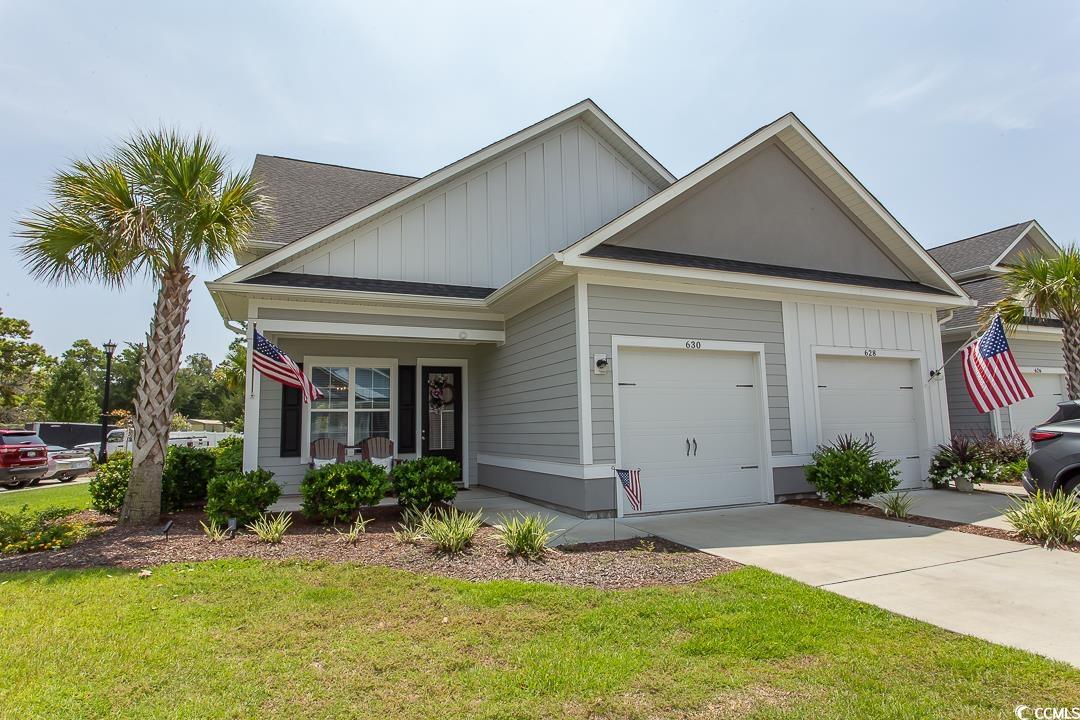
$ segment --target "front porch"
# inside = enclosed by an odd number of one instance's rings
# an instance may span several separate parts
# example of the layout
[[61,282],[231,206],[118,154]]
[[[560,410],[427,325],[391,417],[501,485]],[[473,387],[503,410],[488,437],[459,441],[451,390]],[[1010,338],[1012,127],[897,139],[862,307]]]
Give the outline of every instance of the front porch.
[[286,501],[299,495],[300,484],[314,457],[359,458],[361,442],[373,436],[392,440],[395,458],[408,459],[426,455],[442,455],[462,464],[461,484],[467,488],[476,479],[477,383],[473,375],[483,353],[503,338],[501,320],[428,316],[332,312],[284,307],[261,308],[248,324],[249,343],[256,329],[297,363],[323,397],[306,404],[298,390],[283,386],[256,373],[248,388],[245,411],[245,469],[259,467],[273,472]]

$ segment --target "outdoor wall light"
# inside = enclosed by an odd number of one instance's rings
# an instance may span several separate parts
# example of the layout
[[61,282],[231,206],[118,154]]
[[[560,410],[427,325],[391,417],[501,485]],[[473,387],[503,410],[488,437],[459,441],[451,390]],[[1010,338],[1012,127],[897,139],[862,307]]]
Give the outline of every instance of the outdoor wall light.
[[603,374],[607,372],[609,367],[609,360],[607,354],[596,354],[594,357],[594,374]]

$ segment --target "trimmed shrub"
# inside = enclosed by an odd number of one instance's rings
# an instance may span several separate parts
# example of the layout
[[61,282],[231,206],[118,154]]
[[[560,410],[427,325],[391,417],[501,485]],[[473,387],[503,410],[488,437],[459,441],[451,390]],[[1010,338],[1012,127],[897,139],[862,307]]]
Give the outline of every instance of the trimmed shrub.
[[456,496],[457,488],[455,481],[460,477],[461,467],[457,462],[441,456],[428,456],[401,462],[395,466],[392,472],[393,488],[400,506],[417,510],[424,510],[436,503],[450,501]]
[[843,505],[881,493],[892,492],[899,484],[897,467],[899,460],[877,460],[876,444],[872,436],[868,435],[863,439],[857,439],[850,435],[844,435],[827,445],[818,447],[812,455],[812,463],[806,467],[805,471],[808,482],[816,487],[820,494],[828,501]]
[[245,473],[227,473],[214,476],[208,485],[206,513],[211,520],[224,522],[231,518],[236,518],[241,526],[259,519],[269,506],[276,502],[280,495],[280,487],[272,480],[273,473],[262,468]]
[[243,471],[243,437],[228,437],[221,440],[211,451],[215,458],[214,474],[238,473]]
[[363,507],[375,505],[387,495],[391,486],[385,468],[365,460],[330,464],[308,470],[301,484],[302,512],[309,518],[331,523],[355,518]]
[[1075,541],[1080,532],[1080,499],[1074,494],[1059,491],[1051,495],[1040,491],[1024,499],[1014,498],[1011,506],[1004,511],[1004,517],[1022,537],[1041,543],[1046,547],[1065,546]]
[[167,451],[162,478],[162,512],[174,512],[206,499],[208,483],[215,472],[215,458],[211,449],[180,446],[170,446]]
[[975,483],[993,482],[997,475],[997,467],[985,457],[983,443],[962,435],[954,435],[948,444],[939,445],[938,450],[931,462],[928,476],[934,487],[944,487],[959,480]]
[[110,455],[107,461],[99,466],[95,477],[90,480],[88,490],[91,497],[91,504],[93,508],[101,512],[112,514],[118,513],[122,506],[130,482],[132,467],[132,457],[130,453],[125,451],[116,451]]

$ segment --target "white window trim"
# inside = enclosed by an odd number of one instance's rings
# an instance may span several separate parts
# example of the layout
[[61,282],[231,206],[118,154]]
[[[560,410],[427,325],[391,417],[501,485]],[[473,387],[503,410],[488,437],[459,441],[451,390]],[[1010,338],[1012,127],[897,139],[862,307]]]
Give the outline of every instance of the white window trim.
[[[390,438],[397,447],[397,426],[398,404],[397,380],[399,362],[397,358],[364,358],[348,357],[304,356],[304,372],[310,382],[313,367],[349,367],[348,407],[346,413],[348,417],[346,445],[354,445],[355,381],[355,368],[390,367]],[[310,438],[311,426],[310,415],[313,410],[312,403],[305,403],[305,411],[302,415],[302,432],[303,442],[301,450],[301,461],[306,464],[310,462]]]
[[462,467],[462,482],[465,489],[470,488],[469,423],[470,425],[469,397],[468,360],[463,358],[416,358],[416,424],[415,428],[416,448],[416,457],[423,457],[422,425],[424,409],[426,405],[426,397],[423,391],[423,370],[425,366],[442,367],[461,367],[461,389],[462,435],[461,441]]
[[[611,381],[612,385],[616,467],[622,467],[622,453],[619,388],[619,348],[654,348],[683,350],[689,353],[712,352],[733,352],[754,354],[758,381],[760,389],[760,429],[762,436],[759,464],[762,474],[762,503],[775,503],[773,476],[771,468],[771,434],[769,418],[768,390],[765,361],[765,347],[764,343],[699,340],[695,338],[670,338],[612,335]],[[624,494],[612,472],[612,479],[616,495],[617,517],[624,517]],[[700,345],[694,349],[687,349],[687,343],[692,340]]]

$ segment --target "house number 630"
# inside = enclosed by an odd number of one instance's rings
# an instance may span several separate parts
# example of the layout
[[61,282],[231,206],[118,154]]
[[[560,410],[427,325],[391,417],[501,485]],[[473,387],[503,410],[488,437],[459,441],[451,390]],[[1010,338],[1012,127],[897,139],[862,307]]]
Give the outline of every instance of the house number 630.
[[688,349],[702,349],[702,342],[698,340],[687,340],[685,343],[685,347]]

